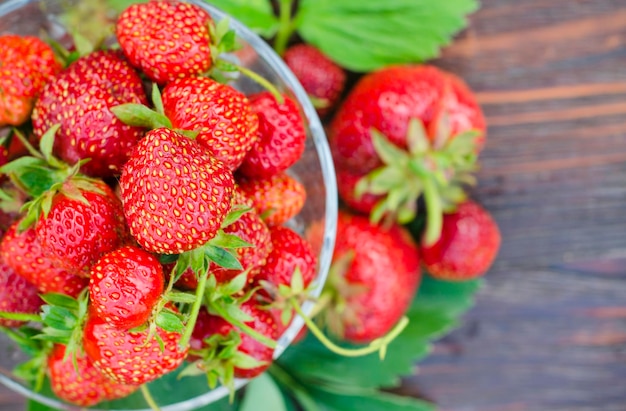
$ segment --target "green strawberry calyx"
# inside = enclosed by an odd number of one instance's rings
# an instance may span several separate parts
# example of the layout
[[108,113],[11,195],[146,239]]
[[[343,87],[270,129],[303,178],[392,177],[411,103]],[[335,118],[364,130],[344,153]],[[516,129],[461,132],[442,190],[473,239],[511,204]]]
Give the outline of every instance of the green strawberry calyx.
[[401,224],[411,222],[417,215],[417,200],[423,196],[427,220],[424,235],[424,244],[433,244],[441,235],[442,215],[445,211],[450,211],[466,198],[465,186],[474,185],[476,180],[473,174],[477,169],[476,142],[481,133],[473,129],[450,137],[447,115],[441,118],[434,141],[430,141],[422,122],[414,118],[409,121],[407,136],[408,149],[402,149],[390,142],[388,138],[375,129],[371,130],[372,143],[383,164],[360,179],[355,188],[355,194],[358,199],[366,193],[381,197],[370,214],[371,222],[378,223],[386,219],[395,220]]

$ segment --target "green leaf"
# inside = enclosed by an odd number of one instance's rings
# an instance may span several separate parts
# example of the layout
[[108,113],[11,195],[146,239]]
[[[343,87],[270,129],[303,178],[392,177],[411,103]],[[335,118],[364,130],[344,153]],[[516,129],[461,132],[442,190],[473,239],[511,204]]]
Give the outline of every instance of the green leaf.
[[223,230],[219,230],[216,236],[210,241],[210,245],[212,246],[230,249],[249,247],[253,246],[251,243],[247,242],[237,235],[225,233]]
[[52,155],[54,140],[56,133],[60,129],[60,124],[55,124],[46,131],[41,138],[40,143],[40,148],[41,152],[46,160],[50,162]]
[[297,31],[307,42],[316,46],[328,56],[343,67],[359,72],[368,72],[387,65],[414,62],[421,62],[438,56],[441,47],[450,43],[452,36],[467,25],[466,15],[476,10],[478,6],[477,0],[398,0],[376,1],[350,0],[301,0],[296,19]]
[[193,304],[196,300],[196,296],[193,294],[185,292],[172,291],[167,294],[167,297],[170,302],[171,301],[181,303]]
[[219,288],[222,295],[230,296],[235,294],[243,290],[247,283],[248,279],[248,272],[244,271],[236,276],[226,284]]
[[322,404],[325,411],[360,411],[364,410],[371,411],[436,411],[433,404],[407,396],[401,396],[388,393],[378,392],[374,392],[357,395],[343,395],[340,393],[335,393],[311,387],[311,391],[315,394],[315,398]]
[[137,3],[144,3],[148,1],[149,0],[107,0],[106,2],[108,6],[114,10],[115,12],[120,13],[125,9],[131,5]]
[[214,5],[229,14],[235,17],[249,28],[261,35],[267,38],[271,37],[275,34],[278,27],[278,20],[273,11],[270,0],[205,0],[209,3]]
[[164,127],[165,128],[172,128],[172,123],[166,116],[151,109],[145,105],[133,103],[125,103],[110,108],[111,112],[121,121],[126,124],[132,126],[153,129]]
[[225,228],[232,224],[239,219],[243,215],[248,212],[252,210],[252,208],[246,205],[241,204],[237,204],[232,207],[231,211],[230,211],[226,216],[222,223],[221,228]]
[[157,113],[164,115],[164,108],[161,95],[160,90],[157,84],[155,83],[154,82],[151,93],[151,98],[154,106]]
[[70,310],[78,310],[79,306],[78,301],[74,298],[63,294],[55,293],[47,293],[41,295],[42,300],[48,304],[69,309]]
[[240,270],[243,268],[235,255],[223,248],[210,245],[203,246],[203,248],[207,257],[213,262],[218,265],[224,268],[236,270]]
[[156,324],[165,331],[182,333],[185,329],[184,325],[180,318],[174,313],[170,311],[165,310],[160,312],[159,312],[156,318]]
[[388,165],[402,166],[402,164],[409,161],[408,152],[398,147],[388,140],[388,138],[377,130],[372,128],[371,133],[372,142],[377,153],[383,162]]
[[264,410],[279,411],[287,411],[284,398],[280,390],[272,378],[268,374],[264,373],[250,382],[246,388],[246,394],[238,411],[260,411]]

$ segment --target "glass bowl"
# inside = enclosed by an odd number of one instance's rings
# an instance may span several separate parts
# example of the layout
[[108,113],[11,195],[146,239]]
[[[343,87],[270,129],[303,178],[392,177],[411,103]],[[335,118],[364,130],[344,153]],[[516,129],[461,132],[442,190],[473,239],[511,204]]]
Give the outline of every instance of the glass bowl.
[[[217,9],[200,1],[190,0],[208,11],[216,22],[229,17],[231,28],[235,30],[242,48],[228,57],[238,60],[239,64],[255,71],[273,83],[281,91],[290,94],[299,104],[303,113],[308,133],[305,152],[299,162],[287,171],[304,184],[308,194],[304,209],[288,225],[302,233],[310,226],[322,224],[324,228],[323,240],[316,251],[319,262],[317,276],[313,286],[313,296],[319,296],[327,275],[333,251],[337,211],[337,193],[333,163],[322,125],[303,88],[278,55],[259,37],[240,23]],[[0,34],[9,33],[49,37],[63,44],[68,40],[67,20],[76,30],[91,29],[97,24],[83,17],[68,21],[68,11],[75,11],[80,2],[72,0],[10,0],[0,2]],[[222,386],[209,390],[205,377],[186,377],[178,381],[175,372],[147,385],[163,411],[180,411],[191,410],[219,400],[228,394],[228,390]],[[27,397],[57,409],[78,410],[82,408],[67,404],[43,392],[35,392],[14,377],[11,370],[27,358],[4,334],[0,333],[0,382]],[[296,317],[290,326],[280,338],[274,356],[279,356],[291,342],[303,326],[303,319]],[[93,409],[123,410],[149,410],[140,395],[135,392],[137,406],[128,406],[129,400],[121,407],[112,402],[98,405]],[[262,87],[246,78],[240,77],[232,84],[246,94],[260,91]],[[307,314],[312,308],[312,303],[307,303],[303,308]],[[239,380],[235,382],[238,388],[245,384],[247,380]],[[181,401],[181,390],[185,393]]]

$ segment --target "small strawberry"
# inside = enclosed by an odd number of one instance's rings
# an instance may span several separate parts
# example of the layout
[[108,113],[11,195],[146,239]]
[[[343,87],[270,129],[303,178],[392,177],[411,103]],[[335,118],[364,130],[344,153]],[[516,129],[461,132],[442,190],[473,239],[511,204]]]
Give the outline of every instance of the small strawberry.
[[267,178],[249,178],[244,176],[238,177],[238,183],[241,189],[252,202],[252,204],[256,211],[269,226],[282,225],[300,212],[305,204],[307,194],[304,185],[294,178],[285,172],[280,172]]
[[66,356],[66,345],[56,344],[48,356],[47,365],[52,391],[61,399],[70,403],[84,407],[89,407],[106,400],[112,400],[125,397],[137,390],[137,386],[118,383],[104,376],[99,370],[95,368],[90,359],[83,354],[76,353],[75,359]]
[[137,386],[156,379],[176,369],[183,361],[187,354],[188,347],[179,347],[181,334],[177,332],[168,332],[159,327],[155,328],[157,335],[149,334],[149,329],[137,332],[121,330],[94,315],[89,315],[84,325],[83,346],[86,354],[91,360],[96,368],[109,378],[120,383]]
[[287,95],[282,95],[283,103],[278,102],[272,93],[265,91],[253,95],[249,97],[253,110],[257,114],[259,122],[259,139],[248,153],[239,169],[244,175],[251,177],[268,177],[285,170],[295,163],[303,154],[305,147],[306,133],[303,120],[298,105]]
[[119,174],[122,166],[127,160],[132,148],[144,133],[142,128],[129,126],[123,123],[111,112],[110,108],[125,103],[148,104],[141,79],[119,51],[96,51],[77,60],[46,85],[33,111],[33,125],[35,134],[41,138],[54,124],[62,124],[56,135],[54,149],[56,154],[67,163],[74,164],[80,160],[92,159],[81,167],[81,171],[89,175],[103,177]]
[[146,322],[163,294],[164,288],[164,277],[161,264],[155,256],[135,246],[126,246],[105,254],[93,265],[89,284],[90,298],[95,314],[104,319],[109,323],[120,329],[129,329],[140,326]]
[[53,50],[39,38],[31,36],[22,36],[11,34],[2,34],[0,38],[0,59],[2,63],[0,67],[0,126],[10,125],[17,126],[28,120],[36,99],[46,83],[57,73],[61,70],[61,64],[56,60]]
[[131,233],[142,247],[151,252],[166,254],[176,254],[195,249],[203,245],[216,236],[221,225],[230,209],[234,186],[234,177],[224,163],[214,157],[204,148],[194,141],[170,129],[160,128],[148,132],[144,138],[136,146],[130,159],[124,166],[120,181],[121,194],[124,205],[124,212]]
[[28,228],[21,232],[17,231],[20,221],[16,221],[8,230],[0,242],[0,257],[20,275],[38,288],[41,293],[60,293],[75,297],[88,285],[88,279],[74,275],[53,265],[52,261],[45,255],[39,242],[34,228]]
[[120,14],[116,26],[116,33],[121,48],[132,64],[143,72],[152,80],[160,84],[164,84],[177,78],[196,76],[207,71],[212,66],[209,24],[213,21],[207,12],[197,5],[180,1],[169,1],[154,1],[131,5]]
[[331,270],[324,292],[332,297],[332,304],[326,311],[325,320],[331,331],[343,339],[355,343],[362,343],[371,341],[381,337],[391,330],[409,307],[421,279],[419,251],[417,246],[406,229],[399,225],[392,225],[388,230],[373,224],[365,216],[351,215],[342,210],[338,217],[336,242]]
[[[4,312],[33,314],[38,312],[43,302],[39,297],[39,292],[36,286],[30,283],[23,277],[18,274],[12,267],[7,264],[0,258],[0,311]],[[25,323],[21,321],[4,319],[0,318],[0,326],[11,327],[19,327]]]
[[[273,360],[273,349],[268,347],[241,331],[236,327],[221,317],[209,314],[204,309],[200,314],[190,341],[193,353],[202,359],[194,364],[209,374],[209,379],[220,379],[225,386],[232,387],[232,377],[239,378],[253,378],[259,375],[269,367]],[[267,310],[261,308],[251,299],[241,305],[242,312],[249,317],[245,324],[266,337],[275,341],[278,337],[278,328],[275,317]]]
[[461,281],[473,279],[484,275],[491,266],[500,247],[501,237],[497,224],[487,210],[470,199],[460,204],[454,212],[445,214],[443,218],[442,233],[438,241],[429,246],[421,245],[422,262],[427,272],[436,278],[451,281]]
[[263,267],[260,273],[256,276],[255,281],[266,289],[273,298],[278,298],[279,287],[283,286],[288,287],[292,287],[295,273],[298,272],[299,278],[298,290],[293,291],[302,291],[306,289],[315,278],[317,267],[317,259],[310,244],[299,234],[290,228],[282,226],[275,226],[270,229],[273,249],[267,258],[267,262]]
[[223,161],[233,171],[240,166],[246,154],[256,142],[258,138],[258,120],[256,114],[252,112],[250,104],[246,96],[229,85],[219,83],[209,78],[203,77],[176,79],[164,88],[162,97],[163,101],[164,113],[171,121],[173,128],[197,131],[196,141],[207,149],[217,158]]
[[54,265],[76,275],[89,277],[91,267],[101,255],[120,247],[127,236],[121,203],[109,186],[100,180],[87,180],[77,178],[67,181],[56,191],[51,191],[43,195],[51,197],[50,208],[42,212],[36,223],[36,233],[44,253],[50,258]]
[[346,81],[346,74],[344,70],[325,55],[319,49],[309,44],[301,43],[292,46],[285,51],[283,58],[285,62],[301,83],[304,89],[309,95],[315,108],[320,116],[326,116],[338,101],[344,89]]

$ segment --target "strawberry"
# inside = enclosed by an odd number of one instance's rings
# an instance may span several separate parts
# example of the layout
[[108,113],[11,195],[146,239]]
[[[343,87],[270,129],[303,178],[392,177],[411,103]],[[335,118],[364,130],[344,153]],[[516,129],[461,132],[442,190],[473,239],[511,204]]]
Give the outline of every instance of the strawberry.
[[489,212],[472,200],[468,200],[459,205],[454,212],[444,214],[442,234],[438,241],[431,245],[421,245],[421,252],[423,265],[427,272],[436,278],[451,281],[463,281],[479,277],[485,274],[491,266],[500,247],[501,237],[497,224]]
[[97,51],[78,59],[45,86],[33,112],[33,125],[35,134],[41,137],[53,125],[58,123],[62,125],[55,138],[55,153],[67,163],[74,164],[81,159],[92,159],[80,168],[83,173],[94,176],[103,177],[119,174],[122,166],[127,160],[132,148],[143,135],[143,128],[129,126],[123,123],[111,112],[110,108],[125,103],[148,104],[141,79],[119,51]]
[[336,242],[330,274],[324,292],[332,297],[332,305],[327,308],[325,318],[330,330],[341,338],[354,343],[362,343],[371,341],[381,337],[391,330],[409,307],[421,279],[419,251],[417,246],[406,229],[396,223],[387,229],[371,223],[367,217],[340,211],[338,219]]
[[38,288],[41,293],[60,293],[75,297],[88,285],[88,279],[74,275],[53,265],[52,261],[45,255],[36,235],[35,229],[31,227],[19,233],[18,228],[20,221],[16,221],[7,231],[0,242],[0,257],[20,275]]
[[27,121],[33,108],[34,103],[45,84],[61,70],[61,65],[56,59],[53,51],[47,44],[37,37],[8,34],[2,34],[0,38],[0,59],[2,63],[0,69],[0,126],[9,125],[17,126]]
[[161,264],[158,259],[151,254],[135,246],[126,246],[105,254],[92,266],[89,287],[90,298],[94,312],[109,323],[120,329],[128,329],[140,326],[147,321],[162,295],[164,288],[164,277]]
[[238,168],[243,161],[246,154],[257,141],[258,121],[257,116],[253,113],[249,102],[246,96],[229,85],[219,83],[209,78],[204,77],[178,79],[171,82],[164,88],[162,97],[163,101],[164,113],[171,121],[174,128],[198,131],[196,141],[207,149],[216,157],[221,160],[232,170]]
[[52,390],[60,399],[82,407],[89,407],[106,400],[112,400],[125,397],[137,390],[137,386],[118,383],[106,377],[96,368],[88,357],[83,354],[76,353],[75,361],[70,357],[66,357],[66,346],[61,344],[55,344],[47,359],[47,366]]
[[238,183],[240,188],[252,202],[252,204],[256,211],[270,227],[283,224],[299,213],[302,209],[306,200],[306,191],[304,185],[294,178],[285,172],[280,172],[267,178],[250,178],[243,176],[238,177]]
[[132,64],[143,72],[152,80],[159,84],[164,84],[178,78],[195,76],[207,71],[212,66],[209,25],[212,21],[209,14],[199,6],[181,1],[165,0],[131,5],[122,12],[118,18],[116,26],[116,34],[121,48]]
[[283,101],[279,103],[271,92],[265,91],[249,96],[253,111],[257,114],[259,123],[259,139],[246,156],[239,170],[245,175],[251,177],[268,177],[285,170],[295,163],[303,154],[305,147],[306,133],[303,120],[297,104],[287,95],[282,96]]
[[287,49],[283,56],[284,61],[298,79],[309,96],[316,110],[320,116],[326,116],[338,101],[344,89],[346,81],[346,74],[344,70],[315,47],[309,44],[301,43],[292,46]]
[[[7,264],[0,258],[0,311],[16,313],[37,313],[43,302],[39,297],[39,292],[36,286],[30,283],[23,277],[18,274],[12,267]],[[20,321],[4,319],[0,318],[0,326],[11,327],[19,327],[25,323]]]
[[121,203],[109,186],[99,180],[83,180],[78,178],[64,182],[57,192],[51,191],[43,196],[51,196],[51,205],[47,213],[43,211],[36,223],[36,232],[43,251],[51,260],[55,266],[79,276],[89,277],[91,267],[101,255],[120,247],[127,236]]
[[180,333],[166,331],[159,327],[156,328],[156,335],[149,334],[149,329],[137,332],[122,330],[94,315],[89,314],[85,323],[83,337],[83,346],[86,354],[91,360],[96,368],[109,378],[123,384],[138,386],[155,379],[177,368],[183,361],[187,354],[188,347],[179,347]]
[[336,168],[336,174],[338,194],[343,201],[351,210],[366,214],[370,214],[374,209],[377,203],[382,199],[382,195],[375,195],[367,192],[365,193],[357,193],[356,188],[359,182],[365,175],[360,173],[355,173],[348,169],[338,166]]
[[[206,310],[202,310],[195,327],[190,342],[191,349],[202,359],[195,364],[208,373],[217,375],[228,388],[232,383],[232,376],[239,378],[253,378],[259,375],[272,364],[274,350],[242,332],[236,327],[221,317],[209,314]],[[274,340],[278,339],[278,328],[275,317],[267,310],[261,308],[251,299],[241,304],[241,309],[250,319],[244,323],[266,337]]]
[[301,289],[306,289],[311,283],[315,277],[317,266],[317,259],[310,244],[299,234],[290,228],[282,226],[275,226],[270,229],[273,249],[267,258],[267,262],[255,279],[257,283],[265,287],[273,297],[277,297],[278,289],[281,285],[291,287],[293,283],[293,277],[297,270],[299,271],[301,285]]
[[[371,214],[372,221],[377,222],[384,218],[406,223],[415,218],[417,211],[417,201],[422,195],[426,206],[427,223],[424,235],[429,244],[436,240],[441,230],[441,214],[467,198],[463,186],[474,183],[475,178],[472,174],[476,169],[476,158],[485,141],[485,121],[481,110],[469,88],[457,77],[433,66],[423,65],[396,65],[377,70],[362,77],[350,92],[337,112],[329,128],[329,142],[335,163],[357,180],[354,192],[346,194],[343,186],[343,200],[354,207]],[[364,201],[357,205],[361,197],[367,194],[378,197],[376,202]]]
[[142,247],[149,251],[164,254],[176,254],[191,250],[203,245],[216,236],[225,217],[230,210],[234,186],[234,178],[227,166],[194,141],[170,129],[160,128],[149,131],[144,138],[136,146],[130,159],[124,166],[120,181],[121,194],[124,205],[124,213],[131,233]]

